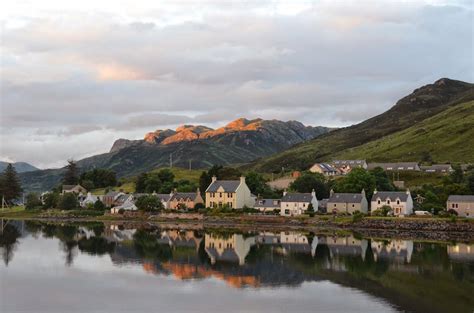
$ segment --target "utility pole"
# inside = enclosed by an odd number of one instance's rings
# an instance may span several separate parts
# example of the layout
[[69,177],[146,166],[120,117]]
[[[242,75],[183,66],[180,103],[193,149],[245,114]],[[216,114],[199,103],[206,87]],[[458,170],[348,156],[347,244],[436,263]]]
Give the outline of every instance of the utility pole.
[[191,172],[192,168],[192,161],[190,158],[189,163],[189,169]]
[[172,161],[173,163],[172,158],[172,153],[170,153],[170,168],[172,168]]

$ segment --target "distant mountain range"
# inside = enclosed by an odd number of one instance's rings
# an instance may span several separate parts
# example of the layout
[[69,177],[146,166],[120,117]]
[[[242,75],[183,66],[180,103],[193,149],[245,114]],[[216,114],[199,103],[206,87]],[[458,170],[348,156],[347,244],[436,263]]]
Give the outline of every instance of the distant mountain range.
[[[28,163],[24,162],[16,162],[12,164],[18,173],[20,173],[34,171],[40,170],[39,169]],[[0,161],[0,172],[3,172],[7,166],[8,166],[9,162]]]
[[[240,118],[218,129],[214,129],[200,125],[185,125],[174,130],[168,129],[151,132],[146,134],[143,140],[137,140],[117,139],[109,152],[76,161],[81,170],[97,168],[106,168],[114,170],[119,177],[134,175],[171,164],[178,167],[207,168],[215,164],[232,165],[247,163],[258,158],[270,155],[285,150],[292,146],[315,138],[332,130],[326,127],[318,127],[306,126],[299,122],[293,121],[264,120],[260,119],[250,120]],[[58,184],[63,173],[63,169],[53,169],[33,172],[21,176],[25,189],[34,190],[41,190],[48,189]]]
[[349,127],[338,129],[314,139],[295,146],[280,153],[256,161],[244,167],[264,172],[279,171],[282,167],[296,169],[308,169],[313,163],[328,161],[339,158],[364,158],[370,161],[421,161],[424,156],[429,155],[437,162],[474,162],[474,114],[473,109],[474,91],[474,84],[443,78],[433,83],[414,90],[411,94],[401,99],[389,110],[379,115],[360,123]]

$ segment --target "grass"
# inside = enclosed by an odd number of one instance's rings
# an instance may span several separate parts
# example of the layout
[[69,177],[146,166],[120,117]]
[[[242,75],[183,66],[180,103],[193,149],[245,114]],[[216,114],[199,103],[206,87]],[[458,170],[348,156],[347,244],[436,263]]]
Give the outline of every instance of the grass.
[[114,187],[102,188],[96,189],[92,191],[92,194],[97,195],[101,195],[106,193],[106,189],[108,189],[110,191],[122,191],[126,193],[131,193],[135,192],[135,183],[131,181],[123,183],[121,186]]
[[161,170],[162,169],[170,169],[173,173],[175,176],[175,181],[180,180],[188,180],[191,182],[195,183],[199,183],[199,178],[203,171],[202,169],[198,170],[191,170],[183,168],[175,167],[171,168],[167,167],[165,168],[161,168],[153,170],[152,172],[157,172]]
[[348,159],[357,158],[367,159],[381,161],[408,161],[412,160],[417,161],[421,159],[422,153],[429,152],[434,161],[442,163],[447,162],[474,162],[474,100],[467,103],[450,108],[407,129],[357,147],[343,151],[334,155],[334,158]]

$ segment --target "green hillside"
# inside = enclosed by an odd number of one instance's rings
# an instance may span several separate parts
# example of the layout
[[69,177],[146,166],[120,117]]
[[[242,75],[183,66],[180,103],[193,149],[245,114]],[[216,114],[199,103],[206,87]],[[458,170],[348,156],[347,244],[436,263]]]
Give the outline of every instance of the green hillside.
[[335,153],[334,158],[350,159],[355,158],[367,159],[373,161],[394,161],[413,160],[417,161],[422,159],[423,155],[429,153],[434,161],[439,163],[448,162],[474,162],[474,101],[458,105],[440,113],[417,124],[407,129],[382,138],[354,148],[345,150],[340,153]]
[[[306,169],[316,162],[332,161],[336,156],[371,142],[376,141],[409,128],[450,108],[466,102],[474,100],[474,84],[443,78],[433,83],[414,90],[411,94],[401,99],[388,111],[355,125],[330,132],[310,141],[295,146],[283,152],[256,161],[246,166],[260,172],[278,172],[283,167],[287,169]],[[457,154],[457,149],[466,149],[460,146],[455,146],[456,150],[446,152],[446,155],[457,155],[456,160],[467,162],[467,159],[463,159],[461,154]],[[403,147],[405,155],[398,160],[416,161],[416,155],[407,155],[410,147]],[[373,156],[367,154],[367,160],[372,160]],[[355,154],[351,156],[362,157]],[[453,133],[452,138],[456,137]]]

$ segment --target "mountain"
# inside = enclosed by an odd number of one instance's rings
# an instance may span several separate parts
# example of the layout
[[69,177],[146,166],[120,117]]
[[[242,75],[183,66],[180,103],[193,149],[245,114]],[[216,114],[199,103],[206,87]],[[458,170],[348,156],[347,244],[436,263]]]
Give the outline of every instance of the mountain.
[[[335,130],[317,138],[295,146],[283,152],[256,161],[245,167],[264,172],[278,171],[283,167],[297,169],[306,169],[315,162],[329,161],[338,156],[364,157],[370,160],[390,159],[390,154],[383,156],[382,149],[379,153],[376,148],[371,148],[370,153],[362,153],[364,145],[378,140],[379,147],[385,141],[385,137],[407,129],[452,107],[474,100],[474,84],[443,78],[433,83],[414,90],[411,94],[401,99],[388,111],[355,125]],[[443,158],[457,160],[465,162],[472,161],[472,154],[460,159],[457,152],[463,149],[462,145],[456,145],[454,149],[444,154]],[[403,146],[405,154],[397,156],[397,160],[419,160],[419,155],[421,151],[410,153],[411,149],[408,145]],[[424,140],[425,146],[419,149],[437,154],[442,148],[430,142],[427,135]],[[448,136],[453,143],[459,134],[451,133],[446,129],[447,133],[442,133],[444,137]],[[387,152],[400,147],[391,146],[383,150]],[[472,137],[467,139],[466,144],[474,145]],[[359,151],[355,149],[361,147]]]
[[[222,127],[215,129],[200,125],[184,125],[174,130],[168,129],[162,130],[160,129],[146,134],[143,140],[135,140],[119,139],[115,141],[109,152],[77,161],[78,166],[83,170],[87,170],[95,168],[105,168],[114,170],[119,177],[134,175],[160,167],[168,166],[171,159],[174,166],[187,168],[191,165],[193,169],[202,168],[207,168],[215,164],[228,165],[247,163],[259,158],[283,151],[294,145],[317,137],[328,132],[331,128],[306,126],[296,121],[285,122],[276,120],[248,119],[240,118]],[[20,176],[25,186],[34,190],[41,190],[48,189],[58,184],[63,173],[63,169],[53,169],[46,171],[37,171]]]
[[[39,169],[28,163],[24,162],[16,162],[11,164],[16,168],[17,173],[20,173],[34,171],[40,170]],[[9,162],[0,161],[0,172],[3,172],[7,166],[8,166]]]

